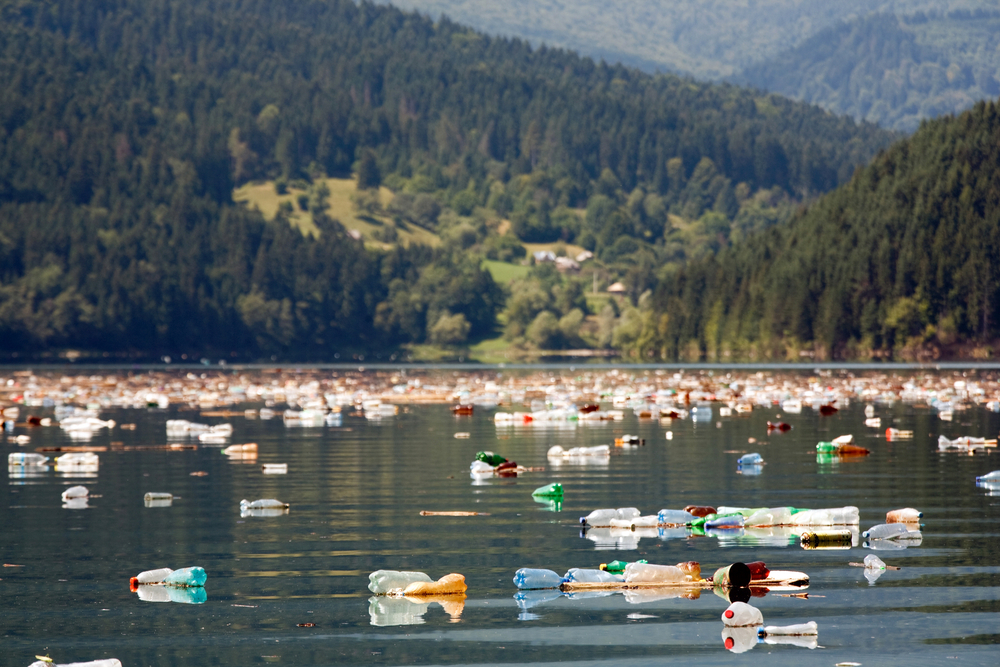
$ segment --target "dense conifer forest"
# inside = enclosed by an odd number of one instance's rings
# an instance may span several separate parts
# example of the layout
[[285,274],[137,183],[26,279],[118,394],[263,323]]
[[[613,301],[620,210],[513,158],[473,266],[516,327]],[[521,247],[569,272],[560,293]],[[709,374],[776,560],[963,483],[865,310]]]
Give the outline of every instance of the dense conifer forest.
[[[481,247],[505,252],[505,238],[474,224],[482,210],[506,218],[521,241],[573,241],[624,267],[640,264],[635,283],[654,287],[664,257],[680,257],[670,215],[699,226],[702,239],[724,238],[774,225],[776,212],[836,187],[894,138],[891,133],[779,97],[669,76],[653,76],[512,40],[490,38],[454,24],[347,0],[307,0],[277,3],[260,0],[1,0],[0,5],[0,331],[1,348],[22,353],[63,347],[156,354],[184,349],[254,358],[269,355],[312,359],[340,351],[390,350],[400,344],[437,338],[445,342],[492,335],[506,294],[481,267]],[[400,221],[438,231],[443,219],[465,221],[475,229],[432,249],[416,245],[367,248],[325,215],[320,187],[302,205],[314,210],[318,239],[291,228],[285,209],[272,220],[232,200],[233,187],[257,179],[307,184],[355,173],[362,188],[385,184],[396,192],[392,210]]]
[[913,136],[884,152],[845,186],[821,198],[785,226],[776,227],[710,259],[693,263],[662,285],[650,302],[631,348],[637,356],[721,359],[884,358],[986,357],[996,353],[993,346],[1000,333],[1000,107],[996,102],[980,102],[969,112],[924,123]]

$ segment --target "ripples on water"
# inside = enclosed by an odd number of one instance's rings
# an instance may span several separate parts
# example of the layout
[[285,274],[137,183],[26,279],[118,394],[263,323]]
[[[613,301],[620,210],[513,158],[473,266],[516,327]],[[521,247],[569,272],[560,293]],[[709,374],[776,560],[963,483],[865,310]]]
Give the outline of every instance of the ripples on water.
[[[101,453],[97,471],[11,473],[2,489],[0,559],[13,566],[1,569],[3,665],[26,665],[45,652],[60,662],[117,656],[125,665],[292,664],[485,664],[494,663],[723,664],[752,661],[770,664],[941,664],[953,655],[959,664],[997,664],[1000,559],[997,498],[975,485],[974,478],[1000,466],[997,454],[937,453],[938,434],[996,437],[1000,416],[977,407],[957,414],[953,423],[940,422],[929,410],[899,404],[879,410],[883,425],[915,430],[915,439],[888,443],[880,430],[864,428],[861,404],[825,418],[808,409],[782,418],[795,426],[790,433],[768,435],[764,423],[778,412],[757,410],[750,416],[662,424],[628,417],[623,422],[535,427],[493,426],[492,411],[478,409],[473,417],[454,418],[446,406],[414,407],[378,422],[347,416],[341,428],[285,428],[281,421],[233,419],[233,442],[258,442],[257,458],[229,459],[215,446],[189,451],[111,451]],[[726,651],[720,615],[728,603],[708,591],[560,595],[557,591],[517,592],[510,580],[518,567],[566,569],[641,558],[667,564],[696,559],[706,572],[734,561],[764,560],[773,568],[804,571],[812,577],[808,600],[770,594],[753,600],[768,624],[819,623],[818,646],[736,641],[741,657]],[[581,534],[577,518],[599,507],[636,506],[645,513],[692,504],[814,507],[859,506],[862,531],[884,520],[885,511],[910,505],[924,511],[921,545],[877,554],[903,570],[886,572],[873,584],[847,562],[863,560],[869,549],[803,550],[786,530],[685,539],[685,531]],[[465,600],[372,599],[366,588],[368,572],[382,568],[426,571],[432,578],[461,571],[470,586]],[[197,595],[129,592],[128,579],[144,569],[201,565],[209,572],[205,601]],[[219,423],[193,413],[121,411],[107,416],[137,424],[136,431],[102,431],[89,444],[163,445],[167,417]],[[606,462],[552,464],[545,457],[548,447],[607,444],[623,432],[641,435],[647,446],[614,453]],[[479,449],[495,450],[523,465],[547,468],[512,479],[472,480],[467,467]],[[814,445],[847,432],[874,452],[864,459],[817,462]],[[292,504],[287,515],[240,517],[239,501],[273,497]],[[59,494],[73,484],[85,484],[94,495],[82,509],[64,509]],[[554,480],[566,487],[562,506],[532,501],[531,491]],[[76,444],[56,428],[33,430],[30,446]],[[737,474],[736,458],[756,450],[768,462],[757,474]],[[168,507],[144,507],[143,494],[163,490],[177,496]],[[419,511],[488,511],[489,517],[420,517]],[[263,463],[288,463],[287,475],[262,475]]]

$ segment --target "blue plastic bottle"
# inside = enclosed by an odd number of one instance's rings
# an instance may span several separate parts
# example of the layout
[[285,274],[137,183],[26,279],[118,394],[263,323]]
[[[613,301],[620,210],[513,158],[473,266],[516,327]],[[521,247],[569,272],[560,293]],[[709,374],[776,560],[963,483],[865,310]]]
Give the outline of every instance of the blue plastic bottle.
[[546,569],[520,568],[516,571],[513,581],[517,588],[522,590],[529,589],[545,589],[558,588],[562,582],[563,578],[554,571]]
[[163,583],[167,585],[179,586],[198,587],[204,586],[207,576],[205,570],[201,567],[195,566],[176,570],[171,573],[165,578]]

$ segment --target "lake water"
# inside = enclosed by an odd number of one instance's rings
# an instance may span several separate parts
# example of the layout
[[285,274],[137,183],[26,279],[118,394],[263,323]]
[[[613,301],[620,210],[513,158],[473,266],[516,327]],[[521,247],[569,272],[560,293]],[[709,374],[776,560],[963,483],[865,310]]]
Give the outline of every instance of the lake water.
[[[764,423],[779,411],[757,409],[751,416],[719,418],[717,405],[710,421],[641,422],[630,414],[620,423],[497,428],[490,409],[456,419],[446,406],[411,407],[378,422],[347,414],[340,428],[286,428],[281,420],[211,419],[178,410],[102,412],[137,429],[102,431],[88,444],[124,446],[101,454],[99,471],[86,478],[50,471],[26,478],[12,472],[2,485],[0,555],[1,569],[0,665],[25,666],[44,653],[61,663],[116,656],[125,665],[330,665],[641,664],[994,665],[1000,663],[1000,519],[997,499],[975,485],[974,478],[1000,466],[997,454],[939,454],[937,434],[996,437],[1000,415],[978,408],[956,413],[954,423],[941,422],[932,410],[899,404],[878,409],[883,424],[916,431],[913,440],[886,442],[882,430],[864,428],[861,404],[824,418],[807,408],[799,415],[782,415],[794,430],[769,436]],[[808,600],[771,594],[753,600],[769,625],[818,622],[818,648],[760,643],[738,656],[724,648],[720,616],[728,603],[708,590],[693,599],[615,594],[573,597],[535,593],[516,600],[512,577],[520,566],[566,569],[641,558],[662,565],[697,559],[707,573],[734,561],[764,560],[771,568],[806,572],[811,577]],[[646,513],[690,504],[813,507],[859,506],[862,530],[884,521],[885,511],[910,505],[924,512],[921,545],[877,554],[900,571],[887,571],[871,586],[862,569],[848,566],[873,552],[861,545],[847,550],[803,550],[796,540],[721,537],[588,539],[580,534],[579,517],[598,507],[636,506]],[[463,602],[423,605],[403,599],[371,598],[366,575],[382,568],[465,574],[469,592]],[[260,456],[249,462],[232,461],[211,446],[189,451],[128,450],[167,442],[164,422],[177,417],[235,426],[231,442],[257,442]],[[145,569],[199,565],[208,572],[205,602],[145,602],[129,590],[129,578]],[[606,444],[625,432],[646,438],[645,447],[617,452],[603,465],[553,465],[545,459],[548,447]],[[476,451],[486,449],[546,470],[476,483],[467,472]],[[850,432],[874,453],[869,457],[837,463],[818,463],[814,444]],[[286,516],[240,518],[239,501],[273,497],[292,504]],[[63,509],[59,494],[73,484],[85,484],[94,495],[86,509]],[[530,491],[555,480],[566,487],[561,509],[533,501]],[[54,427],[34,429],[30,446],[78,444]],[[737,474],[736,458],[756,450],[768,462],[758,475]],[[170,507],[146,508],[142,496],[152,490],[178,495]],[[422,517],[420,510],[487,511],[489,517]],[[288,463],[287,475],[262,475],[263,463]]]

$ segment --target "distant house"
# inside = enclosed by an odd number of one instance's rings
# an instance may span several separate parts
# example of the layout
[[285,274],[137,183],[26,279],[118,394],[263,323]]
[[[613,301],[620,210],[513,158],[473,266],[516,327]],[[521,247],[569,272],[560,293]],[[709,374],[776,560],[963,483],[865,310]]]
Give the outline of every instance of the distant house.
[[613,294],[623,294],[626,292],[626,288],[624,284],[620,282],[615,282],[607,288],[606,292]]
[[556,262],[556,255],[551,251],[543,250],[533,252],[533,256],[536,263],[551,262]]
[[558,257],[554,260],[557,269],[561,271],[577,271],[580,269],[580,265],[575,261],[566,257]]
[[576,256],[576,260],[578,263],[582,263],[588,260],[593,258],[593,253],[589,251],[585,250]]
[[356,240],[362,240],[362,235],[360,231],[356,229],[352,229],[348,231],[348,235],[352,238]]

